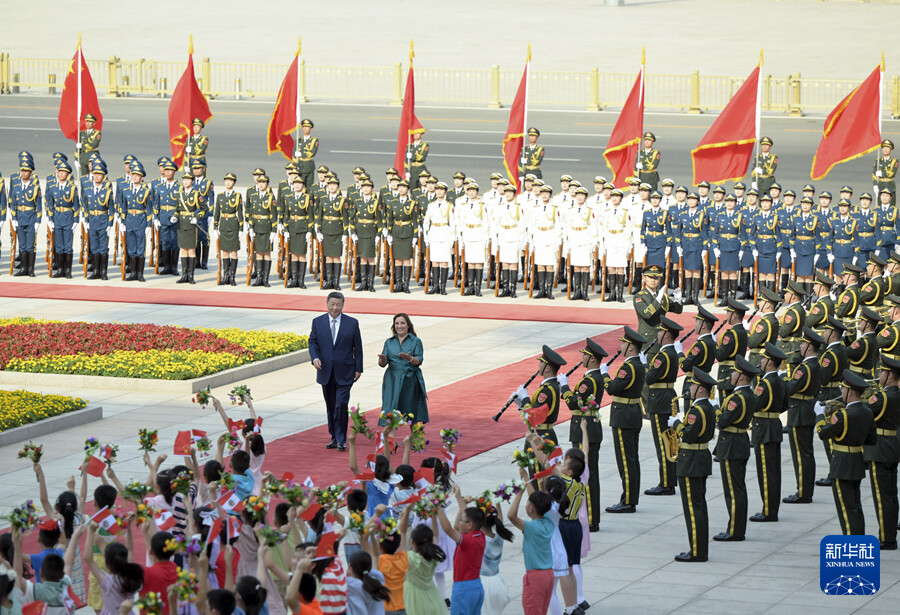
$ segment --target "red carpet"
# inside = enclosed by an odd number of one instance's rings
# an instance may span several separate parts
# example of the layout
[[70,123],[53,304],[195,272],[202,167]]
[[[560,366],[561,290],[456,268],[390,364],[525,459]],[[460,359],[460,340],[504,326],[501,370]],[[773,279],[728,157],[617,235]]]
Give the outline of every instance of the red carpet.
[[[600,301],[598,295],[593,295],[590,303],[566,301],[564,293],[554,301],[535,300],[524,303],[489,303],[473,298],[467,301],[449,301],[422,295],[417,299],[395,298],[384,291],[378,292],[386,298],[376,298],[369,294],[354,293],[347,288],[347,313],[392,315],[403,311],[413,316],[424,316],[575,323],[579,324],[636,325],[636,316],[631,309],[611,308],[609,304]],[[91,285],[71,283],[60,284],[5,282],[0,285],[0,297],[177,305],[305,311],[324,311],[324,298],[320,295],[303,294],[299,291],[291,294],[285,294],[262,290],[242,290],[159,288],[132,286]]]

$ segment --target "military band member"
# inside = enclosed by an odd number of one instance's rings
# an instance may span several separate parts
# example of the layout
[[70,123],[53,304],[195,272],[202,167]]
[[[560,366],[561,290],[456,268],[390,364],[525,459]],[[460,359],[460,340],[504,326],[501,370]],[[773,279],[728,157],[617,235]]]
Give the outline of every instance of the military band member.
[[719,394],[722,398],[731,391],[731,373],[734,368],[734,362],[738,356],[745,356],[748,343],[748,331],[749,323],[744,321],[745,315],[749,308],[743,304],[731,299],[725,309],[728,314],[726,325],[729,327],[721,335],[718,341],[716,351],[716,359],[719,365],[717,376]]
[[594,248],[597,244],[596,225],[592,210],[585,204],[587,197],[587,189],[580,187],[575,190],[575,198],[574,205],[567,210],[562,221],[567,264],[572,273],[571,287],[571,299],[589,301],[589,290],[591,266],[594,260]]
[[203,213],[198,219],[198,242],[196,248],[197,255],[195,261],[196,267],[204,270],[208,269],[209,245],[209,236],[208,231],[209,221],[214,205],[214,184],[206,175],[206,158],[198,157],[191,161],[191,170],[194,176],[193,190],[198,191],[203,207]]
[[196,251],[199,217],[205,215],[205,201],[200,192],[194,189],[194,175],[189,171],[185,171],[182,175],[182,186],[179,190],[176,197],[177,207],[173,216],[177,225],[179,253],[181,258],[182,276],[176,283],[195,283],[194,274],[196,263]]
[[316,137],[311,136],[311,131],[314,127],[314,123],[308,117],[301,120],[301,126],[302,136],[296,144],[296,148],[294,154],[294,162],[298,172],[304,181],[304,185],[307,189],[314,185],[314,180],[313,173],[316,168],[314,159],[318,149],[319,143]]
[[588,505],[588,519],[590,532],[599,531],[600,509],[599,464],[599,451],[603,436],[602,427],[597,410],[601,404],[604,390],[603,379],[600,369],[602,360],[609,355],[599,344],[587,337],[585,348],[580,351],[583,355],[582,364],[586,371],[574,390],[569,389],[567,378],[565,374],[558,375],[561,395],[571,412],[570,432],[569,437],[571,445],[576,448],[581,448],[583,435],[582,430],[587,430],[589,447],[586,453],[587,466],[589,470],[587,499]]
[[802,197],[801,202],[801,212],[793,219],[793,231],[790,238],[790,251],[792,274],[795,280],[801,283],[811,283],[814,273],[814,259],[820,248],[820,218],[811,212],[813,201],[808,197]]
[[859,253],[859,258],[856,263],[864,262],[868,262],[870,255],[875,252],[879,248],[881,237],[880,227],[878,217],[878,212],[871,207],[872,203],[872,195],[866,191],[860,196],[858,208],[854,214],[858,221]]
[[629,250],[632,244],[631,237],[631,225],[627,208],[622,203],[622,191],[615,188],[611,193],[611,202],[605,213],[601,224],[602,234],[604,238],[605,261],[610,282],[610,293],[605,300],[624,302],[623,289],[628,262]]
[[194,161],[201,158],[205,161],[207,154],[209,143],[208,137],[201,134],[206,122],[199,118],[194,118],[192,122],[192,133],[186,144],[184,161],[185,169],[193,169],[193,165]]
[[679,350],[675,347],[677,335],[684,327],[661,315],[655,344],[659,349],[654,356],[641,353],[641,358],[650,362],[647,368],[645,381],[649,388],[649,392],[645,408],[650,420],[659,468],[659,481],[658,485],[644,491],[644,495],[674,495],[676,481],[675,464],[667,459],[665,451],[664,435],[667,419],[671,414],[671,402],[676,397],[675,384],[679,374]]
[[608,363],[599,367],[603,378],[603,387],[612,396],[609,425],[613,432],[615,456],[619,475],[622,482],[622,494],[618,503],[605,509],[608,513],[635,513],[640,491],[640,464],[638,456],[638,447],[642,418],[640,395],[645,381],[645,369],[638,355],[648,340],[626,325],[623,333],[621,351],[626,361],[616,370],[615,377],[610,376]]
[[835,283],[833,279],[826,275],[817,272],[815,278],[815,282],[813,286],[813,292],[815,300],[808,313],[805,324],[811,328],[816,329],[822,326],[827,320],[829,316],[833,316],[835,312],[835,306],[833,298],[831,296],[831,289]]
[[236,282],[235,278],[240,247],[240,233],[245,223],[243,202],[242,195],[233,188],[236,182],[236,174],[228,172],[224,177],[225,190],[216,196],[215,209],[213,217],[213,227],[211,231],[211,237],[218,240],[218,244],[221,255],[223,272],[219,284],[235,286]]
[[558,419],[561,398],[560,387],[557,377],[560,367],[567,363],[562,357],[547,345],[542,345],[542,355],[538,358],[540,366],[538,375],[544,379],[531,396],[525,387],[520,385],[514,395],[520,411],[524,411],[546,405],[549,413],[543,423],[536,424],[532,427],[538,435],[557,444],[560,442],[555,431],[554,426]]
[[802,340],[802,330],[806,323],[806,313],[802,303],[805,297],[805,292],[796,282],[790,281],[785,290],[784,304],[786,308],[779,322],[777,346],[784,352],[788,364],[793,367],[800,363],[802,358],[799,350]]
[[882,360],[885,358],[900,360],[900,296],[894,295],[888,295],[885,299],[886,304],[890,306],[890,310],[887,319],[889,323],[877,336],[877,341]]
[[682,388],[684,411],[687,412],[691,404],[690,388],[693,383],[692,376],[694,368],[698,368],[705,372],[710,373],[716,361],[716,342],[712,332],[713,324],[719,321],[717,317],[701,306],[698,306],[698,312],[694,319],[693,332],[698,336],[685,354],[681,340],[675,342],[674,346],[678,356],[680,368],[685,375]]
[[531,217],[528,222],[530,230],[529,244],[533,254],[535,269],[532,282],[534,298],[542,298],[553,299],[553,278],[558,259],[562,230],[561,232],[560,214],[557,206],[551,202],[552,187],[545,185],[540,188],[541,202],[533,209]]
[[873,170],[873,192],[880,193],[884,190],[888,190],[891,197],[890,204],[895,206],[894,195],[896,189],[895,180],[900,164],[897,159],[891,156],[894,145],[890,139],[884,139],[881,144],[881,155],[876,159]]
[[850,335],[850,338],[855,338],[856,326],[856,316],[859,305],[859,298],[860,290],[858,286],[858,279],[865,271],[861,268],[852,264],[845,264],[842,274],[842,281],[844,289],[839,296],[835,310],[835,314],[845,325]]
[[900,255],[896,252],[892,252],[887,259],[888,263],[886,266],[886,270],[884,275],[888,281],[885,291],[886,295],[895,294],[900,290]]
[[877,312],[867,306],[863,306],[859,313],[859,336],[847,349],[847,357],[849,361],[849,369],[868,380],[873,378],[873,372],[878,361],[877,328],[883,321],[882,316]]
[[91,155],[96,153],[99,157],[99,149],[102,137],[101,131],[94,128],[97,117],[90,113],[87,113],[84,118],[85,129],[80,131],[76,145],[75,159],[80,168],[81,177],[88,177],[91,170]]
[[535,127],[530,127],[527,132],[527,136],[528,144],[523,147],[518,172],[520,178],[532,173],[536,179],[542,179],[541,165],[545,154],[543,146],[536,145],[541,132]]
[[269,186],[269,178],[265,175],[261,175],[256,178],[256,189],[251,192],[248,198],[246,206],[246,217],[250,239],[252,243],[252,252],[256,276],[252,282],[253,286],[269,286],[269,277],[271,269],[271,252],[274,244],[279,214],[275,195]]
[[[823,324],[821,334],[824,341],[825,349],[820,359],[821,373],[821,387],[816,400],[823,402],[839,397],[843,371],[849,367],[849,363],[844,345],[841,340],[846,331],[844,325],[834,317],[830,317]],[[831,479],[827,478],[818,479],[814,482],[818,486],[831,487]],[[829,464],[832,457],[832,451],[830,442],[824,442],[825,451]]]
[[864,407],[873,413],[875,423],[877,442],[864,447],[864,460],[868,466],[874,505],[879,527],[880,550],[897,550],[898,494],[897,468],[900,461],[900,441],[897,437],[897,432],[900,421],[900,360],[884,357],[879,375],[879,388],[864,402]]
[[126,189],[121,201],[122,207],[119,213],[124,225],[124,249],[131,262],[130,272],[124,280],[145,282],[143,275],[145,260],[146,246],[152,226],[154,212],[153,195],[149,186],[144,183],[145,171],[143,167],[138,161],[131,163],[131,186]]
[[92,168],[92,182],[87,188],[82,190],[82,218],[87,222],[90,245],[90,250],[93,260],[93,273],[87,279],[107,279],[108,253],[109,240],[113,231],[114,205],[113,189],[111,184],[106,178],[106,166],[98,161]]
[[859,301],[861,306],[867,306],[875,310],[880,310],[889,286],[889,280],[883,276],[884,268],[888,265],[886,261],[876,254],[874,254],[868,259],[866,276],[868,280],[863,286],[860,292]]
[[751,516],[749,521],[758,522],[776,522],[781,501],[781,446],[783,435],[780,414],[784,409],[785,385],[778,372],[787,356],[769,342],[765,347],[763,360],[760,367],[762,374],[754,391],[757,402],[752,421],[751,438],[756,460],[757,477],[763,506],[761,511]]
[[[356,290],[375,292],[374,285],[377,242],[382,234],[382,224],[381,215],[378,199],[373,193],[374,184],[368,179],[363,179],[360,185],[360,194],[350,202],[349,223],[350,238],[355,247],[361,271],[359,284]],[[302,254],[298,253],[297,258],[302,280],[302,273],[305,269],[305,249]],[[299,226],[303,224],[301,216]]]
[[821,367],[818,360],[819,349],[824,343],[824,339],[808,327],[804,327],[801,348],[803,360],[785,382],[785,393],[788,398],[788,415],[787,422],[792,459],[797,485],[797,492],[784,498],[781,502],[792,504],[812,503],[816,467],[812,444],[813,430],[816,422],[814,407],[821,383]]
[[[77,187],[74,182],[70,180],[72,168],[68,162],[62,161],[56,165],[56,177],[54,181],[47,183],[45,192],[46,208],[48,216],[48,228],[54,231],[54,249],[58,257],[59,265],[56,273],[51,277],[64,278],[72,278],[71,269],[72,265],[74,232],[79,226],[79,220],[80,200]],[[0,222],[5,219],[6,211],[6,205],[2,177],[0,179]]]
[[735,362],[735,368],[731,376],[734,389],[723,401],[716,413],[716,425],[719,430],[719,437],[713,454],[720,460],[721,472],[726,508],[729,514],[729,520],[726,530],[714,536],[713,541],[743,541],[745,537],[748,503],[745,478],[747,462],[750,456],[750,442],[747,432],[750,426],[757,403],[750,384],[753,379],[761,374],[760,369],[739,356]]
[[640,182],[649,184],[652,191],[657,191],[659,180],[658,170],[661,157],[659,151],[654,148],[656,138],[652,132],[645,132],[643,136],[643,148],[639,150],[635,167],[635,173]]
[[707,254],[709,238],[709,229],[704,211],[699,205],[699,193],[691,192],[687,197],[687,208],[681,215],[676,236],[676,248],[680,264],[685,276],[686,296],[685,304],[699,304],[702,287],[702,279],[703,261]]
[[501,267],[498,297],[516,297],[516,288],[518,281],[517,271],[519,264],[519,256],[525,241],[525,216],[516,200],[516,187],[508,184],[504,189],[504,199],[491,211],[490,230]]
[[[318,239],[321,244],[324,257],[324,274],[325,280],[321,288],[340,290],[341,266],[341,259],[348,239],[347,234],[349,223],[349,205],[346,199],[340,192],[338,178],[333,174],[329,174],[326,180],[326,194],[318,201],[316,210],[317,222],[316,226]],[[409,208],[412,201],[407,197],[408,183],[401,190],[401,194],[405,197],[403,203],[405,208]],[[395,245],[395,260],[398,252],[405,248],[401,245],[398,249]],[[411,242],[406,256],[411,259]],[[404,244],[402,239],[399,244]]]
[[775,314],[778,305],[781,301],[780,297],[765,287],[760,291],[760,317],[752,327],[747,341],[749,353],[748,360],[757,368],[761,363],[764,347],[767,342],[775,344],[778,336],[779,328],[779,321]]
[[684,416],[684,422],[675,417],[669,417],[668,424],[681,439],[676,467],[690,546],[690,550],[675,556],[675,561],[686,562],[705,562],[708,558],[709,519],[706,498],[706,478],[711,475],[712,461],[708,443],[713,439],[715,431],[715,411],[710,399],[716,380],[699,368],[694,368],[690,396],[692,401]]
[[755,158],[751,175],[753,180],[751,187],[757,189],[760,195],[767,194],[772,185],[776,182],[775,175],[778,163],[778,157],[771,149],[773,142],[771,138],[763,136],[760,140],[760,152]]
[[894,201],[894,190],[887,188],[882,188],[879,194],[880,203],[880,207],[878,211],[878,221],[880,234],[878,254],[884,258],[894,251],[898,241],[898,219],[897,212]]
[[162,177],[155,187],[153,198],[155,217],[153,224],[157,228],[158,236],[158,248],[159,274],[164,275],[177,275],[178,261],[177,224],[171,221],[177,207],[177,195],[180,187],[175,178],[177,167],[171,159],[167,157],[162,162]]
[[846,406],[825,417],[826,407],[820,401],[816,407],[818,412],[816,430],[820,439],[833,441],[833,454],[830,465],[829,478],[831,478],[835,505],[843,534],[865,535],[865,521],[860,499],[860,483],[865,476],[864,445],[876,445],[878,439],[872,410],[862,402],[862,395],[870,384],[862,377],[848,369],[843,374],[844,386],[842,390],[842,400]]
[[646,268],[642,273],[643,280],[642,289],[634,296],[633,305],[638,318],[638,332],[649,340],[654,340],[646,350],[647,355],[651,356],[659,349],[656,341],[658,329],[662,318],[668,311],[679,315],[683,310],[680,289],[675,289],[670,297],[667,289],[661,285],[663,270],[661,266],[653,265]]

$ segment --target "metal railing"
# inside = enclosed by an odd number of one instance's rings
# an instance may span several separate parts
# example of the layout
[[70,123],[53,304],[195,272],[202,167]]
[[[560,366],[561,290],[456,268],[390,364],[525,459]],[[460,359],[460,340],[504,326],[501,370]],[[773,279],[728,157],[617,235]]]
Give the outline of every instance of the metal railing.
[[[586,71],[532,71],[528,102],[536,106],[578,108],[593,110],[621,107],[635,79],[635,73],[603,73],[596,68]],[[301,91],[304,100],[351,100],[401,104],[406,66],[401,64],[380,67],[310,66],[301,60]],[[416,94],[420,101],[480,105],[497,109],[512,100],[521,77],[521,67],[503,71],[497,65],[484,69],[437,69],[422,67],[416,69]],[[745,77],[703,75],[695,71],[682,75],[647,74],[646,79],[646,108],[669,109],[687,113],[700,113],[722,109],[741,85]],[[170,96],[184,69],[184,63],[147,60],[123,60],[114,56],[105,61],[91,60],[88,64],[98,92],[110,96]],[[287,68],[286,64],[212,62],[208,57],[195,61],[198,81],[203,92],[211,98],[232,99],[255,98],[274,99]],[[783,76],[763,76],[761,106],[763,110],[797,116],[812,112],[828,112],[857,85],[857,81],[845,79],[809,79],[798,74]],[[14,58],[3,52],[0,56],[0,94],[39,91],[59,93],[69,65],[68,60]],[[883,105],[895,118],[900,117],[900,77],[894,76],[885,84]]]

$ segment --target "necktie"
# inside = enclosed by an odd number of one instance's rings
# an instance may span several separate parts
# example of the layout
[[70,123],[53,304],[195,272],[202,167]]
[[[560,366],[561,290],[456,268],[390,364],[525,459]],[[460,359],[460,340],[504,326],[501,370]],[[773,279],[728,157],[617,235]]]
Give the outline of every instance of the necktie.
[[94,195],[96,196],[98,194],[99,190],[100,189],[96,186],[94,186]]
[[332,319],[331,324],[331,330],[333,346],[336,342],[337,331],[336,324],[336,319]]

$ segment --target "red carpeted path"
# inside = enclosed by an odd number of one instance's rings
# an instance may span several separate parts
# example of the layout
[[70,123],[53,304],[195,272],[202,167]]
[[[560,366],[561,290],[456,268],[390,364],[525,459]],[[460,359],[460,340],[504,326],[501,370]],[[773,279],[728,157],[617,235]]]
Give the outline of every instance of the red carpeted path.
[[[567,301],[563,293],[555,301],[533,300],[526,303],[500,303],[483,301],[473,297],[465,301],[447,301],[430,296],[417,299],[399,298],[384,291],[378,292],[386,298],[376,298],[368,293],[356,293],[346,288],[347,313],[392,315],[403,311],[413,316],[424,316],[575,323],[580,324],[610,324],[635,326],[638,319],[628,303],[626,308],[611,308],[611,304],[600,301],[598,295],[593,294],[589,303]],[[260,290],[242,290],[162,288],[135,286],[92,285],[72,283],[4,282],[0,287],[0,297],[199,306],[324,312],[324,299],[322,295],[302,294],[300,290],[291,294]]]

